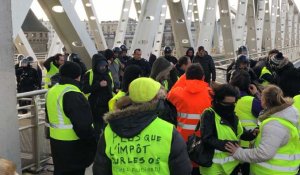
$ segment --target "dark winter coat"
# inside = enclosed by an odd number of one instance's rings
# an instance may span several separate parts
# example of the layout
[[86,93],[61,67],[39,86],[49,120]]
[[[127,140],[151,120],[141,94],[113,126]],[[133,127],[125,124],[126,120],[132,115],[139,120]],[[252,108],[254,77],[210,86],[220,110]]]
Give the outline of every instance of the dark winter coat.
[[215,81],[216,79],[216,74],[215,65],[213,60],[211,56],[210,55],[206,55],[203,57],[201,57],[197,55],[194,59],[193,62],[194,63],[200,63],[201,67],[202,66],[205,76],[205,82],[210,83],[210,81]]
[[293,97],[296,95],[300,94],[300,69],[295,68],[293,64],[290,61],[287,65],[280,69],[276,71],[276,83],[282,90],[285,96]]
[[182,70],[178,64],[175,65],[177,66],[175,66],[179,77],[183,75],[185,72],[183,69]]
[[36,90],[39,88],[39,78],[37,70],[31,67],[32,66],[29,66],[25,67],[21,67],[17,68],[16,72],[17,84],[17,89],[18,93],[31,91]]
[[[146,128],[150,123],[156,119],[157,115],[154,109],[155,109],[158,104],[151,102],[136,106],[131,106],[120,111],[112,113],[107,114],[105,117],[106,120],[110,125],[113,131],[114,132],[121,137],[127,138],[131,138],[137,135]],[[171,175],[189,175],[192,169],[192,168],[186,149],[186,145],[183,139],[174,127],[173,131],[171,147],[169,158],[169,169]],[[93,168],[93,173],[98,175],[112,175],[112,165],[111,161],[108,157],[105,152],[106,146],[105,139],[104,135],[102,135],[99,142]]]
[[[65,114],[70,120],[73,126],[74,131],[79,138],[79,140],[73,141],[63,141],[57,140],[50,138],[51,150],[53,159],[55,164],[54,166],[57,171],[61,172],[78,170],[79,169],[83,169],[89,166],[93,161],[96,150],[97,145],[93,127],[92,126],[93,119],[89,104],[88,102],[82,93],[74,92],[66,92],[63,97],[63,110]],[[80,83],[74,80],[67,78],[62,77],[59,84],[70,84],[74,85],[78,87]],[[46,120],[49,121],[48,119],[47,108],[46,111]]]
[[165,58],[166,59],[170,62],[174,64],[172,65],[176,65],[178,62],[177,58],[171,55],[166,55],[164,56]]
[[129,61],[128,59],[126,66],[133,65],[138,65],[142,70],[142,76],[144,77],[148,77],[150,75],[151,69],[150,65],[148,61],[142,58],[143,59],[137,60],[133,58],[132,57]]
[[[217,134],[216,126],[215,121],[215,116],[213,112],[207,110],[203,113],[200,128],[202,140],[204,144],[204,154],[205,152],[207,158],[211,159],[211,165],[215,149],[220,150],[218,151],[228,152],[225,148],[225,144],[228,142],[237,143],[236,141],[224,140],[219,140]],[[231,122],[228,121],[221,116],[221,124],[230,126],[237,135],[238,118],[235,115]],[[255,137],[250,131],[248,131],[244,130],[244,132],[241,136],[242,141],[243,140],[250,141],[256,138]]]
[[43,66],[46,68],[47,72],[50,70],[51,66],[51,61],[58,69],[59,67],[59,66],[55,61],[55,57],[53,56],[54,57],[49,57],[48,59],[44,61]]
[[[83,85],[82,92],[86,94],[90,93],[88,100],[90,104],[92,112],[94,117],[94,121],[97,122],[103,123],[103,119],[102,118],[104,113],[108,112],[108,102],[112,97],[112,81],[109,75],[109,70],[108,70],[104,73],[99,73],[96,68],[98,63],[102,60],[107,60],[103,57],[104,58],[97,58],[97,57],[92,59],[92,64],[93,78],[92,85],[89,84],[89,82],[90,72],[88,72],[84,75],[83,80]],[[107,86],[105,87],[101,87],[99,83],[103,80],[107,81]]]

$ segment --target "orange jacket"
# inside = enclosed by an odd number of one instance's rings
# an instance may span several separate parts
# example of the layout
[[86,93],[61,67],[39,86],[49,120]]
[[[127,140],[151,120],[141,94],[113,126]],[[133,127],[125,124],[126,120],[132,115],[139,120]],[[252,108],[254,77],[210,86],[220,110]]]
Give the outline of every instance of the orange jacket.
[[[177,118],[178,124],[177,129],[183,137],[186,142],[189,136],[192,135],[197,124],[200,119],[201,115],[205,109],[211,106],[212,99],[210,94],[211,89],[207,83],[201,80],[186,80],[185,76],[182,76],[179,81],[179,84],[176,83],[169,93],[167,97],[170,102],[176,107],[177,111]],[[198,131],[199,136],[201,131]]]

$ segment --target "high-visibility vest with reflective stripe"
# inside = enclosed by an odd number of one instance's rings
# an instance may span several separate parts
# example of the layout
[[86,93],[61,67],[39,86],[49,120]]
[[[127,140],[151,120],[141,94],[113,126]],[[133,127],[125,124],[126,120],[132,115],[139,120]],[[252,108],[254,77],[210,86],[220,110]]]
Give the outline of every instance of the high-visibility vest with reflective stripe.
[[104,131],[105,141],[106,147],[105,152],[111,161],[112,167],[112,174],[117,175],[132,175],[136,174],[143,175],[166,175],[170,174],[169,167],[169,158],[171,147],[173,129],[173,125],[161,119],[157,118],[137,135],[131,138],[122,138],[113,132],[109,124],[107,126]]
[[[293,99],[294,99],[294,103],[293,106],[298,110],[299,118],[300,116],[300,95],[295,96]],[[298,129],[300,135],[300,119],[298,123]]]
[[45,79],[45,89],[49,89],[48,88],[51,84],[51,77],[58,73],[59,73],[59,68],[57,68],[51,61],[50,66],[50,70],[48,71],[47,72]]
[[[92,69],[91,69],[87,71],[86,74],[89,73],[89,85],[91,86],[93,82],[94,74]],[[109,70],[109,75],[112,82],[112,90],[114,88],[113,79],[111,72]],[[90,95],[90,93],[88,93],[86,94],[85,95],[87,99]]]
[[[261,73],[259,78],[261,79],[263,75],[268,74],[272,75],[272,73],[268,70],[266,66],[262,68]],[[270,84],[268,81],[264,80],[261,84],[261,85],[266,86]]]
[[49,119],[50,137],[57,140],[70,141],[79,139],[74,130],[73,131],[73,126],[70,120],[65,114],[63,108],[63,102],[64,94],[71,91],[77,92],[81,93],[80,89],[74,85],[68,84],[62,85],[58,84],[54,86],[48,91],[48,92],[46,96],[46,102],[48,117]]
[[[178,132],[182,135],[185,141],[187,141],[188,137],[193,134],[197,124],[198,124],[199,120],[201,120],[201,114],[197,114],[185,113],[178,111],[177,114],[177,128]],[[196,135],[200,136],[200,132],[199,129],[196,133]]]
[[126,95],[126,93],[121,90],[119,90],[119,92],[111,99],[110,99],[108,103],[109,109],[110,112],[115,110],[115,105],[118,100]]
[[[215,123],[217,134],[219,140],[225,140],[238,141],[243,132],[243,128],[240,121],[238,123],[237,130],[237,134],[235,134],[235,133],[230,126],[222,124],[221,121],[221,117],[211,108],[207,109],[210,110],[214,112],[215,119]],[[239,163],[240,162],[236,160],[227,152],[220,151],[215,149],[214,155],[212,160],[214,164],[217,164],[222,167],[223,171],[227,174],[229,175],[235,168]]]
[[[244,96],[238,100],[236,105],[235,108],[235,113],[237,117],[238,117],[243,127],[244,127],[248,130],[253,129],[257,127],[257,119],[252,113],[252,105],[254,98],[255,97],[249,96]],[[241,143],[240,143],[242,147],[249,147],[250,142],[248,141],[241,141]]]
[[300,162],[300,144],[298,130],[290,121],[280,118],[276,116],[271,116],[271,117],[263,121],[260,126],[260,131],[257,137],[255,142],[255,146],[258,147],[261,142],[262,132],[263,134],[264,127],[267,123],[274,120],[280,123],[284,126],[290,131],[290,135],[288,143],[280,147],[276,152],[275,156],[271,159],[265,162],[251,164],[251,171],[253,175],[293,175],[297,174],[299,168]]

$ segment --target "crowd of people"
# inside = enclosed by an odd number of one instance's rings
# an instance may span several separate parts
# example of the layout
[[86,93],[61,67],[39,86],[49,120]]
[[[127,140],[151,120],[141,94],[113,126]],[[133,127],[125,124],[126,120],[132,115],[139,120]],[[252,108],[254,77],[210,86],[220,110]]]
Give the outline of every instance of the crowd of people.
[[[128,55],[126,46],[122,45],[111,50],[107,49],[94,54],[92,58],[92,69],[87,70],[79,55],[74,53],[69,55],[66,60],[64,55],[58,54],[47,59],[43,64],[47,72],[44,87],[49,89],[46,98],[46,118],[48,131],[47,136],[50,140],[51,149],[54,166],[54,175],[84,175],[85,169],[93,163],[93,171],[95,175],[132,174],[212,175],[217,174],[232,175],[243,174],[241,175],[297,174],[300,164],[300,142],[299,138],[300,120],[300,69],[295,67],[280,51],[275,49],[270,51],[267,57],[257,60],[251,59],[245,46],[239,48],[237,57],[229,66],[227,70],[227,84],[216,83],[216,70],[213,59],[207,52],[204,47],[200,46],[195,54],[193,48],[188,48],[185,55],[178,59],[172,55],[172,47],[165,47],[163,56],[158,58],[154,55],[150,56],[149,61],[141,57],[142,49],[135,49],[132,57]],[[32,63],[28,58],[21,58],[16,71],[19,92],[38,89],[42,87],[41,69],[39,65],[33,68]],[[186,146],[194,133],[201,141],[194,147]],[[191,161],[191,149],[197,149],[196,153],[199,161]],[[24,72],[35,78],[24,81]],[[24,89],[24,83],[28,88]]]

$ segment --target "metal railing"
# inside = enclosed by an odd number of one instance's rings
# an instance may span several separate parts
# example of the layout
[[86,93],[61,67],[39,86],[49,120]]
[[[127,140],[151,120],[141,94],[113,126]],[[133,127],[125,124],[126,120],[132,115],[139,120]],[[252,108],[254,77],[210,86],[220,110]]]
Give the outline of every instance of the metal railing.
[[21,156],[22,170],[29,169],[33,171],[37,172],[42,169],[41,163],[48,161],[51,157],[50,145],[49,140],[46,139],[45,134],[45,108],[44,110],[45,103],[44,96],[47,90],[37,90],[33,91],[24,93],[17,93],[17,99],[21,105],[17,106],[18,111],[19,127],[20,138],[21,152]]
[[[226,72],[227,68],[231,63],[232,61],[236,59],[235,57],[233,58],[217,60],[215,62],[216,67],[217,81],[221,83],[225,83],[226,81]],[[300,46],[292,46],[294,47],[290,47],[278,48],[276,49],[283,53],[283,55],[288,57],[290,61],[294,63],[297,61],[299,61],[300,55]],[[249,57],[252,59],[257,60],[260,58],[265,57],[267,56],[269,51],[264,51],[260,53],[257,53],[249,54]]]

